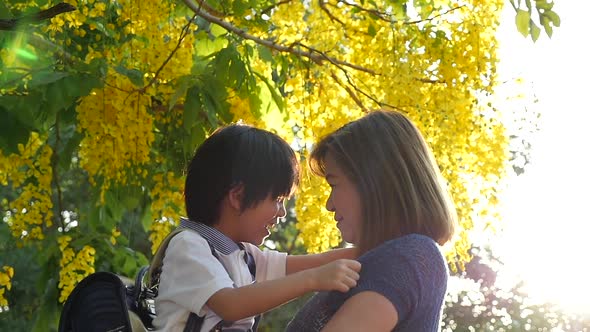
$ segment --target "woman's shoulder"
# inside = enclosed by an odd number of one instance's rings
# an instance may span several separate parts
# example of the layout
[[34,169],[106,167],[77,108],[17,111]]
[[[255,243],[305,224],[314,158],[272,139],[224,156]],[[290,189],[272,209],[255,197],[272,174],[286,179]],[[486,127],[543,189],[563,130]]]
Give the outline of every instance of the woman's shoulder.
[[419,234],[408,234],[394,239],[388,240],[373,250],[380,251],[389,251],[393,250],[400,251],[400,250],[405,251],[432,252],[440,253],[440,248],[436,242],[431,238],[427,236]]
[[446,274],[446,261],[442,253],[438,244],[430,237],[418,234],[411,234],[387,241],[375,248],[369,251],[358,259],[363,264],[363,268],[368,265],[385,266],[394,269],[403,266],[407,268],[413,266],[419,270],[424,270],[435,269]]

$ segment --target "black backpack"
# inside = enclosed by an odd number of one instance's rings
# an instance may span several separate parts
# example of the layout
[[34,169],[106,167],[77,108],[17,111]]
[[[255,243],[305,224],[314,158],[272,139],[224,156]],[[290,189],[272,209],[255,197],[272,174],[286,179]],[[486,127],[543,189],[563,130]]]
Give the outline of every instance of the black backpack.
[[[178,228],[166,237],[158,249],[150,265],[141,268],[134,280],[108,272],[96,272],[83,279],[74,289],[67,299],[62,310],[59,323],[59,332],[144,332],[154,330],[152,322],[156,315],[154,300],[157,295],[163,258],[167,247],[172,237],[187,228]],[[199,316],[191,311],[184,332],[200,331],[204,318]],[[256,268],[254,260],[248,255],[244,255],[254,281]],[[252,331],[256,331],[260,316],[255,317],[255,323]],[[214,247],[209,243],[213,255],[219,259]],[[224,326],[225,322],[221,321],[214,329],[220,329]]]

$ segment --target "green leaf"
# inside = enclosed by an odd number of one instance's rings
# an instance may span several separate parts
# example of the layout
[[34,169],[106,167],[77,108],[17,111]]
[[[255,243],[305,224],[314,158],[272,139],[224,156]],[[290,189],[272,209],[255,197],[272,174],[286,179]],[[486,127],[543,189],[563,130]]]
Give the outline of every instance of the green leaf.
[[122,269],[125,275],[133,275],[134,271],[136,270],[137,264],[134,257],[128,256],[126,256],[124,262]]
[[[67,87],[70,95],[76,99],[79,97],[88,95],[93,89],[97,88],[101,88],[104,86],[104,82],[98,77],[96,75],[83,73],[71,77],[71,79],[67,81],[68,83]],[[72,85],[76,85],[77,87],[76,89],[72,89]],[[76,91],[78,95],[73,95],[72,91]]]
[[201,99],[202,97],[200,89],[196,85],[187,90],[184,107],[183,120],[183,127],[187,133],[190,133],[192,129],[198,121],[199,115],[202,111],[203,107]]
[[6,155],[13,153],[18,153],[18,144],[26,144],[33,129],[29,126],[23,123],[16,117],[1,106],[0,107],[0,149]]
[[170,97],[168,110],[170,111],[173,109],[177,102],[180,97],[186,95],[188,89],[190,84],[193,82],[192,77],[188,75],[185,75],[180,77],[177,81],[177,85],[174,94]]
[[274,102],[278,109],[282,112],[285,110],[285,103],[284,99],[281,95],[277,89],[267,78],[262,75],[258,73],[255,73],[257,77],[263,81],[266,85],[271,95]]
[[240,16],[244,15],[244,14],[249,7],[246,1],[233,1],[232,5],[232,9],[235,15]]
[[196,125],[192,128],[188,139],[184,140],[183,145],[184,153],[188,155],[193,155],[196,148],[198,146],[205,140],[206,134],[204,124],[200,123],[202,124]]
[[72,160],[74,153],[78,147],[83,137],[83,135],[76,130],[75,126],[71,126],[65,130],[62,130],[60,134],[61,136],[61,141],[60,150],[58,154],[58,165],[62,170],[68,170],[72,165]]
[[82,64],[80,65],[81,69],[81,73],[83,70],[86,74],[91,73],[95,75],[99,73],[99,77],[105,78],[108,68],[107,62],[105,58],[94,58],[87,64]]
[[227,47],[228,43],[227,39],[223,38],[216,38],[212,39],[204,32],[198,34],[195,43],[196,47],[195,48],[195,54],[202,56],[208,56],[220,51],[223,48]]
[[211,126],[216,128],[219,124],[218,118],[217,117],[217,113],[218,109],[216,99],[212,98],[212,97],[209,93],[205,93],[204,95],[203,102],[204,107],[206,111],[207,117]]
[[129,211],[134,210],[140,206],[141,199],[144,194],[141,187],[136,185],[125,185],[127,186],[118,187],[116,194],[120,202],[123,209]]
[[55,113],[72,105],[76,99],[71,97],[70,93],[78,95],[77,86],[74,86],[75,91],[68,91],[69,86],[62,78],[61,80],[48,84],[45,92],[44,105],[39,113],[41,122],[48,122],[52,124],[55,122]]
[[54,330],[56,328],[59,318],[59,314],[58,307],[54,304],[58,298],[57,290],[58,290],[57,284],[54,279],[50,279],[46,286],[45,291],[41,300],[41,307],[37,309],[36,314],[36,318],[33,325],[32,332],[42,332]]
[[406,18],[407,14],[407,6],[406,2],[399,2],[392,4],[392,11],[394,16],[397,20],[401,20]]
[[210,123],[212,127],[216,127],[221,123],[227,123],[233,121],[233,116],[229,111],[229,105],[227,102],[227,95],[226,88],[227,81],[223,81],[217,76],[209,76],[205,79],[202,80],[207,83],[202,86],[203,92],[203,97],[202,101]]
[[108,216],[108,217],[103,219],[103,224],[104,228],[109,230],[113,228],[122,218],[123,214],[125,210],[120,198],[120,194],[119,196],[117,192],[109,191],[105,192],[105,206]]
[[227,33],[227,30],[219,25],[214,24],[210,26],[210,34],[216,39],[223,35]]
[[375,28],[371,23],[368,28],[368,34],[373,37],[375,37],[376,33],[377,33]]
[[99,200],[95,198],[90,200],[87,207],[87,216],[89,231],[94,232],[98,231],[97,230],[100,226],[101,218],[102,213],[103,215],[103,208],[99,206],[94,206],[94,203],[98,201]]
[[539,9],[547,10],[551,10],[553,7],[554,3],[552,2],[550,2],[550,3],[545,0],[536,0],[535,2],[535,6]]
[[44,98],[41,92],[37,90],[33,90],[26,96],[13,96],[9,95],[5,96],[0,96],[0,105],[4,106],[5,110],[13,115],[21,124],[26,124],[32,128],[39,128],[40,126],[37,119],[41,104],[40,101]]
[[258,54],[259,58],[267,62],[272,63],[274,62],[274,58],[271,51],[268,47],[260,45],[257,45]]
[[68,75],[46,85],[44,92],[43,104],[36,116],[36,123],[44,130],[55,124],[56,112],[62,112],[68,109],[74,108],[78,99],[89,94],[93,88],[100,86],[102,83],[96,76],[87,74],[76,74],[74,75]]
[[547,17],[543,16],[541,18],[541,23],[543,26],[546,33],[550,38],[552,37],[553,29],[551,23]]
[[144,231],[147,232],[149,231],[154,219],[152,215],[151,209],[148,203],[144,209],[141,219],[142,226]]
[[229,81],[229,84],[233,84],[233,81],[230,81],[229,74],[229,67],[232,61],[238,56],[237,51],[235,51],[235,48],[230,46],[221,50],[215,55],[215,59],[213,63],[212,63],[216,77],[220,79]]
[[31,80],[28,84],[29,89],[52,83],[70,75],[70,73],[64,72],[42,71],[32,76]]
[[525,37],[527,37],[529,33],[530,16],[530,12],[524,10],[518,9],[516,17],[516,25],[519,32]]
[[544,14],[544,16],[548,17],[551,21],[555,27],[559,27],[561,22],[560,19],[559,15],[553,11],[546,11]]
[[531,21],[530,24],[530,33],[533,41],[537,41],[539,37],[541,31],[539,27]]
[[256,86],[256,93],[251,93],[248,100],[249,100],[249,105],[251,113],[258,119],[261,117],[262,113],[262,101],[260,97],[260,88]]
[[9,19],[13,18],[13,16],[4,3],[5,2],[0,2],[0,18],[5,19]]
[[144,76],[142,72],[136,69],[129,69],[123,66],[123,65],[119,65],[115,67],[116,72],[125,76],[129,78],[129,79],[135,86],[139,87],[143,87],[144,85],[143,76]]
[[244,81],[245,77],[247,76],[247,72],[246,67],[243,61],[238,57],[233,57],[230,62],[228,73],[228,79],[230,83],[233,83],[236,89],[239,90]]

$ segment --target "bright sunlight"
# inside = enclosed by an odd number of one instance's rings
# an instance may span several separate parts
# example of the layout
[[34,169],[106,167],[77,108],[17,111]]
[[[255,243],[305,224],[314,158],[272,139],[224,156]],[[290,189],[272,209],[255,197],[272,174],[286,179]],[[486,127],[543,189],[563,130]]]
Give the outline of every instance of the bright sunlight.
[[561,16],[561,27],[555,29],[552,40],[543,34],[535,44],[519,35],[514,26],[514,11],[507,5],[501,29],[501,75],[509,82],[520,76],[536,95],[528,100],[537,98],[539,103],[522,106],[540,113],[539,132],[531,136],[531,163],[524,174],[510,178],[504,200],[504,232],[492,245],[495,254],[499,255],[505,265],[498,275],[499,281],[514,282],[522,278],[532,300],[555,303],[573,313],[590,314],[590,265],[587,257],[590,252],[587,243],[590,232],[590,217],[587,211],[590,201],[590,160],[588,144],[590,140],[590,112],[588,98],[587,80],[590,76],[585,41],[587,37],[586,15],[590,12],[590,4],[585,1],[563,1],[556,1],[554,9]]

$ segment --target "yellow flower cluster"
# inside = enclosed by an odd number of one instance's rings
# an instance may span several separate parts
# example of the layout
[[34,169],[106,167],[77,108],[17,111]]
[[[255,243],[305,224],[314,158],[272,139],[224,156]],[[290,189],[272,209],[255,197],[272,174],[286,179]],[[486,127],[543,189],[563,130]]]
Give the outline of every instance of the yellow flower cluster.
[[263,118],[258,118],[251,112],[250,107],[249,99],[241,98],[236,95],[228,99],[228,101],[230,104],[230,113],[233,114],[233,121],[236,122],[241,121],[247,124],[257,127],[262,128],[266,128],[266,124]]
[[51,186],[53,173],[51,163],[52,150],[38,134],[33,131],[26,145],[18,144],[18,152],[5,156],[0,152],[0,186],[11,186],[18,195],[14,200],[2,203],[8,205],[7,222],[15,239],[24,242],[31,240],[39,240],[44,238],[43,228],[52,226],[53,206],[51,199],[52,190]]
[[95,272],[94,265],[96,252],[94,248],[87,245],[77,252],[71,247],[69,245],[72,239],[69,235],[62,235],[58,239],[59,248],[62,254],[60,261],[59,283],[58,287],[60,290],[59,302],[64,303],[72,291],[79,282],[87,276]]
[[12,286],[11,281],[14,275],[14,269],[9,266],[3,266],[3,268],[0,272],[0,314],[3,310],[3,308],[8,306],[8,302],[5,296],[5,291],[10,291]]
[[159,246],[164,239],[171,231],[176,224],[174,221],[166,218],[161,218],[163,219],[154,220],[150,226],[150,230],[149,239],[151,243],[151,251],[154,255]]
[[84,36],[86,33],[85,29],[79,29],[90,19],[104,16],[106,7],[105,3],[92,0],[78,3],[78,1],[68,0],[67,3],[76,6],[77,10],[52,17],[48,25],[44,28],[45,32],[48,32],[51,37],[55,37],[57,32],[64,32],[64,29],[72,30],[79,35]]
[[[174,93],[171,82],[180,76],[189,74],[192,66],[193,46],[193,33],[188,33],[179,47],[182,27],[187,24],[187,18],[174,15],[176,3],[167,1],[127,1],[117,3],[117,22],[126,22],[120,34],[134,34],[133,38],[116,48],[90,49],[85,59],[88,62],[96,58],[106,59],[109,66],[105,87],[94,91],[88,96],[84,98],[77,108],[79,124],[78,128],[84,135],[80,149],[80,164],[89,174],[93,185],[100,185],[102,194],[114,184],[124,185],[141,183],[147,174],[144,166],[151,162],[150,152],[155,139],[154,134],[156,121],[167,125],[171,118],[166,104]],[[89,1],[86,9],[81,10],[90,17],[99,17],[107,9],[104,2]],[[113,69],[121,64],[130,69],[138,70],[144,75],[131,82],[127,77]],[[179,115],[172,125],[178,126]],[[92,30],[97,27],[91,24],[88,29]],[[173,108],[171,112],[180,113]],[[138,80],[143,82],[138,86]]]
[[178,224],[179,219],[176,217],[182,213],[184,205],[184,199],[183,194],[184,182],[182,178],[177,176],[171,171],[166,173],[160,173],[153,176],[154,185],[150,193],[150,198],[152,199],[151,210],[153,221],[150,227],[150,232],[149,239],[152,244],[152,253],[155,253],[161,242],[171,230],[174,225]]
[[300,236],[309,253],[317,253],[325,251],[338,245],[341,241],[340,234],[332,214],[325,209],[326,200],[329,194],[329,188],[323,179],[311,174],[307,166],[302,164],[302,177],[295,206],[297,214],[298,223],[295,225],[300,232]]
[[[153,117],[147,110],[150,100],[147,95],[126,93],[125,88],[130,88],[131,84],[127,78],[115,72],[109,72],[110,76],[104,89],[97,89],[83,99],[77,108],[79,125],[78,129],[85,135],[80,146],[80,164],[89,174],[93,185],[99,177],[102,181],[102,192],[106,191],[112,183],[125,185],[133,182],[138,173],[134,168],[141,169],[143,165],[149,162],[150,147],[154,140],[153,125]],[[137,182],[146,176],[148,172],[141,172]]]
[[117,238],[121,235],[120,230],[116,227],[112,229],[111,234],[110,241],[112,245],[116,245],[117,241]]
[[[135,38],[128,42],[125,48],[121,48],[114,57],[119,60],[125,60],[146,73],[146,78],[152,78],[167,58],[177,47],[183,26],[188,22],[186,18],[173,15],[177,3],[170,1],[159,1],[155,0],[135,1],[128,0],[121,3],[121,20],[131,22],[123,28],[125,33],[136,34]],[[194,50],[193,44],[194,40],[193,34],[189,32],[166,66],[162,68],[159,74],[161,86],[154,93],[163,94],[168,97],[174,92],[172,88],[165,84],[171,80],[190,73],[192,65],[192,57]]]
[[[413,18],[413,22],[357,19],[350,6],[329,6],[330,14],[341,22],[336,22],[318,3],[312,2],[307,6],[281,6],[273,13],[272,22],[277,25],[272,38],[284,43],[298,42],[323,51],[326,55],[366,68],[369,73],[344,67],[336,68],[330,65],[293,68],[285,88],[289,119],[284,128],[299,128],[295,135],[302,147],[309,147],[316,140],[347,122],[363,115],[355,99],[366,108],[392,107],[405,113],[417,124],[431,146],[456,202],[460,220],[459,240],[448,257],[467,257],[470,243],[468,233],[478,224],[494,221],[494,213],[488,204],[477,204],[477,199],[492,203],[497,200],[497,188],[505,170],[507,157],[507,141],[499,112],[494,112],[484,103],[478,103],[482,96],[492,94],[495,83],[496,49],[497,42],[495,36],[503,1],[464,0],[459,3],[452,1],[438,1],[416,11],[424,20],[417,24],[421,17]],[[310,216],[310,206],[324,204],[306,196],[323,197],[322,188],[304,181],[298,198],[297,215],[302,237],[307,245],[315,238],[325,246],[332,240],[325,234],[331,234],[331,225],[318,222],[320,211]],[[387,8],[387,1],[373,1],[375,8]],[[320,248],[320,244],[312,244],[313,249]]]

